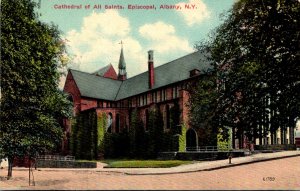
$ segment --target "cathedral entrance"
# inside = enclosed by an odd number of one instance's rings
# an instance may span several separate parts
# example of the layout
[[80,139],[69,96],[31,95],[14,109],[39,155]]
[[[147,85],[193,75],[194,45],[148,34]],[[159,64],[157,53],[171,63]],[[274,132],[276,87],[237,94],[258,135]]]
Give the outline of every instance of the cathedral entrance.
[[186,133],[186,151],[196,151],[197,149],[198,143],[197,139],[197,135],[196,131],[192,128],[189,128]]

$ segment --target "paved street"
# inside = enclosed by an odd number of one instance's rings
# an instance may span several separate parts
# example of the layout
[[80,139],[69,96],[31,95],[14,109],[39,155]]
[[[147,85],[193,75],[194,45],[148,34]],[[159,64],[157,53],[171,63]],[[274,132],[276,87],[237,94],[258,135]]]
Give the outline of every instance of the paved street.
[[107,172],[92,170],[88,171],[84,170],[48,170],[34,171],[36,186],[28,187],[28,172],[24,169],[17,169],[13,172],[14,178],[8,181],[3,178],[6,174],[6,169],[0,171],[0,189],[111,189],[176,189],[180,190],[185,189],[268,189],[300,190],[300,156],[262,162],[208,171],[181,173],[158,175],[129,175],[118,172]]

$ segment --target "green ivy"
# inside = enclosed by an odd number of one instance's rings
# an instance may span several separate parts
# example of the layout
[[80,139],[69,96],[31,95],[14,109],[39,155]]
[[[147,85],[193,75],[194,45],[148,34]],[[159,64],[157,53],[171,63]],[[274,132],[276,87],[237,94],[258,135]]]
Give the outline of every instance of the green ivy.
[[72,125],[71,142],[71,149],[74,156],[78,159],[88,159],[88,160],[97,158],[98,151],[97,142],[98,137],[97,126],[97,115],[96,111],[92,110],[94,111],[89,111],[83,112],[77,115],[75,119],[75,121]]
[[97,124],[97,133],[98,135],[97,140],[97,144],[98,152],[102,154],[104,154],[104,137],[105,131],[107,124],[107,118],[106,113],[101,113],[98,115]]
[[230,139],[226,139],[224,138],[222,133],[223,133],[221,128],[219,128],[219,133],[217,135],[217,142],[218,150],[221,151],[225,151],[229,149],[229,145]]
[[182,124],[184,125],[181,125],[181,135],[179,137],[179,147],[178,151],[180,152],[184,152],[186,148],[186,133],[187,129],[186,124]]

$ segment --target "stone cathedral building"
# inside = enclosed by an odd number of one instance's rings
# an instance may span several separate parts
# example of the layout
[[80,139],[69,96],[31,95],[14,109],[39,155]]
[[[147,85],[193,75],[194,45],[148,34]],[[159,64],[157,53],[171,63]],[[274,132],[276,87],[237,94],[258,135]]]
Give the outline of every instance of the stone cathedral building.
[[[71,69],[68,72],[64,88],[64,92],[69,94],[70,99],[73,103],[74,115],[90,109],[95,109],[98,115],[106,113],[108,123],[105,131],[117,133],[130,127],[130,114],[133,108],[137,108],[139,115],[143,122],[145,130],[147,132],[147,123],[150,111],[154,106],[158,107],[163,116],[163,121],[164,131],[170,130],[170,110],[176,103],[179,107],[180,113],[179,125],[184,123],[187,127],[186,138],[186,147],[197,147],[198,137],[196,131],[188,126],[188,112],[187,103],[189,99],[189,94],[187,90],[187,84],[200,78],[204,75],[203,71],[211,71],[212,67],[202,52],[195,52],[156,67],[155,66],[154,51],[148,50],[148,63],[140,63],[148,65],[148,71],[142,73],[132,77],[127,78],[126,64],[122,47],[120,55],[117,73],[111,64],[104,67],[93,73],[88,73]],[[71,130],[71,126],[69,121],[65,119],[64,124],[67,139],[69,139]],[[288,140],[276,144],[293,144],[293,136],[284,137]],[[271,144],[270,139],[266,138],[262,144]],[[68,147],[67,142],[69,141],[64,141],[63,146],[63,151]],[[234,139],[232,144],[236,144]],[[292,133],[286,132],[287,135]]]
[[[122,46],[120,55],[117,73],[111,64],[93,73],[88,73],[70,69],[67,76],[64,88],[64,92],[68,93],[73,103],[74,109],[74,116],[78,113],[92,108],[96,110],[98,114],[103,112],[107,113],[108,125],[105,131],[119,133],[122,129],[130,127],[130,109],[137,108],[145,126],[147,132],[147,119],[149,111],[154,105],[158,106],[163,116],[164,122],[164,130],[167,131],[170,129],[170,110],[175,103],[179,105],[180,111],[180,124],[188,124],[188,109],[186,105],[189,97],[186,87],[187,83],[193,81],[201,76],[201,71],[205,71],[210,70],[211,66],[203,54],[199,52],[195,52],[182,57],[162,65],[155,67],[154,53],[152,50],[148,51],[148,63],[140,63],[148,65],[148,71],[129,78],[127,78],[126,65]],[[195,131],[191,129],[187,134],[192,133],[195,145],[197,136]],[[70,125],[68,121],[65,121],[67,127],[66,131],[69,138],[70,130]]]

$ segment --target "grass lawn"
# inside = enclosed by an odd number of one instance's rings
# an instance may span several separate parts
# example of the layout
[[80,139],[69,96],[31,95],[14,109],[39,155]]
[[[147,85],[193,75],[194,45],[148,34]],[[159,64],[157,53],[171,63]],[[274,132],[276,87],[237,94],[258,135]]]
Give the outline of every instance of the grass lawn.
[[104,168],[165,168],[177,166],[184,164],[189,164],[193,163],[193,161],[189,161],[173,160],[107,160],[102,162],[109,164]]

